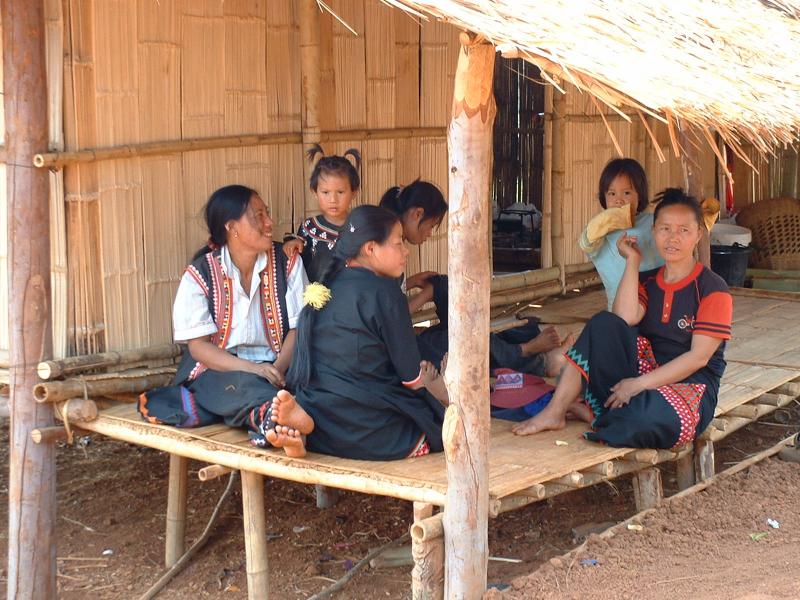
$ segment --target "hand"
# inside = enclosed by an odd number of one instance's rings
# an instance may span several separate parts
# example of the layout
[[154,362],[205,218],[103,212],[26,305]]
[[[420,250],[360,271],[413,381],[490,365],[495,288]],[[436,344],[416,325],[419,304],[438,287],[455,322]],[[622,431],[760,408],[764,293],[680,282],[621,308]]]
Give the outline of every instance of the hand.
[[426,282],[419,286],[420,291],[417,296],[420,300],[424,300],[423,304],[433,301],[434,293],[433,286],[426,281]]
[[406,289],[410,290],[418,288],[422,288],[428,281],[431,277],[438,275],[438,273],[431,271],[425,271],[416,274],[406,279]]
[[285,255],[289,258],[301,253],[304,248],[304,242],[299,239],[293,239],[283,243],[283,250]]
[[285,385],[285,379],[283,373],[271,363],[266,362],[262,363],[253,363],[253,372],[258,375],[266,379],[274,386],[278,388],[283,388]]
[[612,394],[603,405],[607,408],[620,408],[626,405],[630,402],[631,398],[644,390],[639,378],[627,378],[622,380],[615,385],[611,387]]
[[638,240],[637,236],[630,236],[626,233],[623,233],[617,241],[616,246],[621,257],[626,260],[634,260],[638,262],[641,261],[642,256],[641,251],[638,246]]

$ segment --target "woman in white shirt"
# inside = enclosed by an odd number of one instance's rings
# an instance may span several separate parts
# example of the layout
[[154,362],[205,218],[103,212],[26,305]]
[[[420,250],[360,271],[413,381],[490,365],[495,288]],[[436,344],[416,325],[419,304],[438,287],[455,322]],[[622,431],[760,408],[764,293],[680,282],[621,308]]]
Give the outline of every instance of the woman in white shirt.
[[296,321],[303,306],[303,294],[307,281],[301,257],[286,258],[280,243],[273,242],[273,222],[261,197],[252,189],[238,185],[230,185],[213,192],[205,208],[205,218],[210,236],[208,245],[198,252],[182,277],[173,308],[174,340],[187,345],[173,385],[143,394],[139,403],[140,414],[148,421],[186,427],[194,427],[222,421],[231,426],[248,428],[255,445],[267,445],[257,426],[265,419],[271,423],[268,403],[284,385],[294,346]]

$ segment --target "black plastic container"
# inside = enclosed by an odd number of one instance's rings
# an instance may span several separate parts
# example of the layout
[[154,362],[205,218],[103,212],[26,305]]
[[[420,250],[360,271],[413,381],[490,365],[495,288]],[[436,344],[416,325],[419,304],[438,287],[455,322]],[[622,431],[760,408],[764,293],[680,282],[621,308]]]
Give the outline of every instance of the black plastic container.
[[750,246],[743,246],[739,244],[730,245],[711,245],[711,267],[713,271],[719,275],[731,286],[741,287],[744,285],[749,256],[752,250]]

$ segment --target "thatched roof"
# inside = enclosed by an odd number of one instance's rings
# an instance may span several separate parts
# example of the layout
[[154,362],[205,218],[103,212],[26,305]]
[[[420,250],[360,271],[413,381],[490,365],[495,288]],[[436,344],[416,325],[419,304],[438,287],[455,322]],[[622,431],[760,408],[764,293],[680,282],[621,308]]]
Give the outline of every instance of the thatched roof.
[[794,0],[518,0],[382,0],[419,16],[439,18],[484,36],[506,55],[522,57],[539,66],[545,78],[558,87],[565,80],[617,112],[626,107],[653,115],[670,124],[670,128],[695,125],[699,136],[711,141],[710,130],[715,130],[738,151],[739,142],[748,141],[765,153],[777,143],[794,142],[800,132],[800,1]]

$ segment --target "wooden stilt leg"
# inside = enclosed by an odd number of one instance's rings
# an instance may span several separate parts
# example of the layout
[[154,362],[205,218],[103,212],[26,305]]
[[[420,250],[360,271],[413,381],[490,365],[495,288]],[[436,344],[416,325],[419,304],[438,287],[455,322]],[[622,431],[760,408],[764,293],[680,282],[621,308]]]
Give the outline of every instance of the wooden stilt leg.
[[165,566],[171,568],[185,552],[185,530],[186,524],[187,500],[188,459],[171,453],[170,457],[166,525]]
[[694,463],[694,453],[691,452],[679,458],[676,462],[676,475],[678,488],[682,491],[690,487],[696,483],[696,479]]
[[[418,532],[412,528],[412,556],[414,560],[414,566],[412,570],[412,600],[442,600],[444,595],[444,539],[441,533],[437,536],[428,538],[429,532],[422,530]],[[414,502],[414,523],[430,518],[433,514],[433,506],[426,503]],[[444,530],[440,526],[437,530]]]
[[269,597],[268,586],[268,572],[266,526],[264,499],[263,476],[251,472],[241,471],[243,508],[243,519],[246,554],[246,566],[248,586],[248,599],[253,600],[265,600]]
[[663,490],[660,470],[655,467],[651,467],[638,472],[633,479],[634,494],[637,511],[640,511],[659,506],[663,497]]
[[695,445],[696,466],[698,482],[707,480],[714,476],[715,472],[715,461],[713,440],[705,440],[703,441],[698,441]]
[[338,501],[339,497],[339,493],[337,489],[318,484],[315,485],[316,501],[317,508],[323,509],[332,508]]

